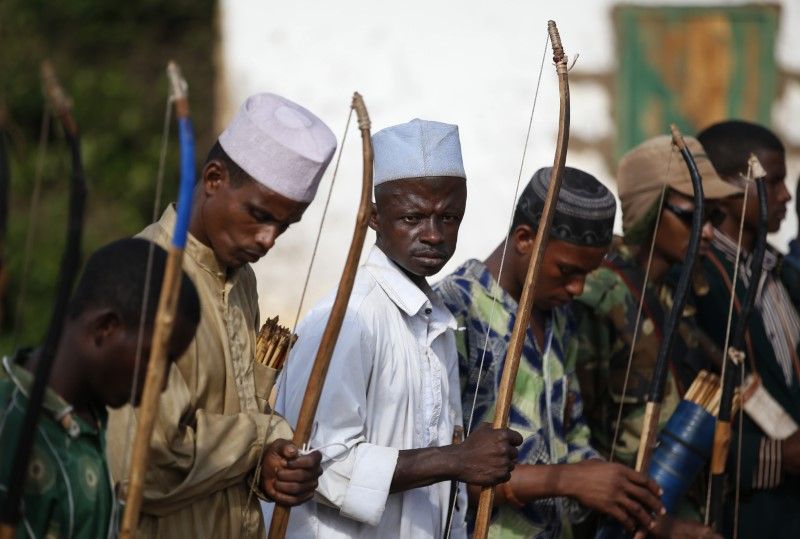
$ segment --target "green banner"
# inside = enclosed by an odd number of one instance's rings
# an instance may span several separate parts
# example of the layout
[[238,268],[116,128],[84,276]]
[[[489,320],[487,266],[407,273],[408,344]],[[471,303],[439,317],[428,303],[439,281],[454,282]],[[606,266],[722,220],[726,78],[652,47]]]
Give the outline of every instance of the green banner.
[[614,12],[619,62],[616,81],[617,149],[618,156],[642,141],[655,135],[668,133],[669,123],[676,123],[685,134],[692,134],[715,122],[729,118],[740,118],[770,125],[772,104],[776,95],[776,65],[774,52],[780,9],[774,5],[747,5],[728,7],[654,7],[620,6]]

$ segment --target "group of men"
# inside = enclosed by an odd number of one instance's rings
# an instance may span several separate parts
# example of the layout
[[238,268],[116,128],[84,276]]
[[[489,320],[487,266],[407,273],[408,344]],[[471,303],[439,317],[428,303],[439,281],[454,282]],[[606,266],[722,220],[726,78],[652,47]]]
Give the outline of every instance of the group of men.
[[[706,499],[703,481],[686,495],[676,515],[665,515],[659,484],[633,467],[663,322],[671,306],[674,275],[686,258],[694,207],[689,173],[668,136],[651,138],[622,156],[615,181],[622,207],[623,238],[614,236],[616,197],[590,173],[567,166],[555,207],[514,388],[509,428],[490,428],[520,296],[542,217],[551,168],[538,169],[521,193],[508,234],[484,260],[470,259],[433,285],[430,281],[454,255],[468,191],[457,126],[418,119],[374,133],[374,203],[370,224],[377,238],[356,278],[321,396],[308,451],[290,442],[334,296],[325,297],[306,315],[279,381],[272,411],[264,366],[254,361],[259,312],[253,263],[265,255],[288,227],[301,219],[337,146],[333,133],[313,113],[279,95],[259,94],[249,97],[209,152],[196,187],[176,327],[170,342],[170,367],[152,438],[139,533],[147,537],[264,537],[274,502],[292,507],[289,537],[466,537],[471,531],[480,489],[495,487],[490,537],[593,537],[594,529],[614,519],[625,528],[663,537],[713,537],[702,522]],[[113,242],[92,255],[75,290],[56,359],[28,475],[20,537],[105,537],[115,535],[138,395],[131,396],[138,349],[145,359],[176,213],[172,205],[136,238]],[[744,190],[748,156],[754,152],[767,171],[769,230],[778,230],[788,201],[784,147],[767,128],[733,119],[713,125],[686,142],[700,169],[706,199],[700,253],[705,281],[683,313],[669,367],[661,424],[665,423],[700,370],[719,371],[727,328],[723,315],[733,292],[741,303],[750,276],[749,259],[759,227],[754,188]],[[727,537],[736,521],[740,537],[797,536],[800,531],[800,433],[774,440],[745,414],[736,451],[741,496],[728,495]],[[770,249],[747,337],[748,368],[795,421],[800,421],[800,316],[800,262]],[[39,351],[25,349],[4,360],[0,380],[0,492],[4,492],[13,440],[6,439],[21,420]],[[155,243],[150,286],[146,286],[150,241]],[[140,313],[144,294],[150,309]]]

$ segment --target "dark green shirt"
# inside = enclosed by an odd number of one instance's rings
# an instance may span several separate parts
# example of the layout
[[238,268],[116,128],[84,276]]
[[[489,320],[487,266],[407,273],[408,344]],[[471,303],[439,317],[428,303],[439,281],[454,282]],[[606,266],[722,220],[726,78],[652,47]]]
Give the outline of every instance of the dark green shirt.
[[[108,537],[114,501],[105,456],[105,410],[97,411],[97,423],[91,424],[74,414],[71,406],[52,390],[47,389],[29,463],[24,496],[24,516],[17,529],[16,537],[95,539]],[[32,374],[19,365],[23,352],[12,359],[4,356],[0,373],[0,503],[4,503],[11,463],[28,400],[27,395],[32,383]]]

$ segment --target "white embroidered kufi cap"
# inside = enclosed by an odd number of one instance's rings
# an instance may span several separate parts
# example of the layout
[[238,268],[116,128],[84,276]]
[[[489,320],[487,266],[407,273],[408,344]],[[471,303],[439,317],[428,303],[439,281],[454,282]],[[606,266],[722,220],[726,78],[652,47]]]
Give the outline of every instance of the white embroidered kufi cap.
[[303,202],[312,202],[320,181],[336,149],[336,138],[330,129],[315,115],[298,104],[275,94],[261,93],[248,97],[236,115],[219,138],[220,145],[234,162],[257,181],[272,190],[292,200]]
[[374,185],[399,179],[433,177],[458,177],[466,179],[462,158],[459,135],[457,126],[438,122],[415,119],[407,123],[386,128],[378,132],[372,137],[374,152]]

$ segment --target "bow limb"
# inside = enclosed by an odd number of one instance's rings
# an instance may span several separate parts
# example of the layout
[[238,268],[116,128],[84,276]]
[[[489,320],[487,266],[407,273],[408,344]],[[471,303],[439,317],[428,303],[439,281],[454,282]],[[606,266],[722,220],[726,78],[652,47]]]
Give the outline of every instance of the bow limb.
[[[735,329],[730,335],[722,370],[722,390],[715,432],[711,468],[711,478],[708,495],[709,507],[706,518],[715,531],[721,531],[724,503],[724,494],[725,472],[731,437],[731,427],[735,389],[741,376],[745,354],[745,339],[749,318],[753,309],[763,270],[763,264],[767,243],[767,229],[768,225],[766,185],[764,179],[766,173],[755,155],[751,154],[748,163],[748,181],[755,180],[757,193],[759,212],[758,228],[750,264],[750,282],[737,317]],[[735,297],[736,282],[731,287],[732,303]]]
[[4,328],[7,323],[8,315],[6,308],[6,296],[8,280],[8,272],[6,256],[6,240],[8,227],[9,195],[11,178],[7,139],[7,110],[4,102],[0,98],[0,329]]
[[[335,298],[310,374],[309,380],[299,412],[297,423],[292,442],[300,448],[306,445],[310,437],[317,408],[324,385],[327,372],[343,321],[354,282],[371,212],[371,198],[373,182],[373,151],[370,132],[371,128],[370,120],[362,96],[356,92],[353,96],[351,107],[355,110],[362,137],[363,171],[361,196],[353,236]],[[289,507],[276,504],[270,526],[269,539],[282,539],[286,533],[290,511]]]
[[135,536],[142,502],[143,488],[149,456],[150,443],[165,375],[167,371],[167,352],[169,339],[172,333],[180,290],[183,255],[188,233],[188,226],[191,215],[195,176],[195,157],[193,131],[190,117],[186,83],[176,63],[170,61],[167,70],[178,123],[181,152],[181,169],[176,221],[170,246],[155,320],[151,351],[141,400],[128,477],[129,481],[125,494],[125,508],[119,537],[128,539]]
[[[518,306],[515,323],[510,339],[508,352],[505,359],[501,381],[499,385],[493,427],[502,428],[507,427],[515,382],[519,366],[521,354],[529,325],[535,294],[535,287],[547,244],[555,207],[562,182],[569,138],[570,106],[567,59],[563,49],[557,27],[554,21],[548,21],[548,29],[559,81],[560,109],[557,145],[546,198],[532,254]],[[474,539],[484,539],[488,532],[490,516],[494,501],[494,487],[482,488],[475,524]]]
[[671,126],[673,143],[679,150],[689,170],[692,183],[694,208],[689,242],[684,263],[673,298],[673,305],[664,324],[663,339],[657,355],[645,410],[644,422],[637,455],[636,471],[646,472],[655,443],[660,414],[660,410],[663,399],[669,359],[676,335],[676,331],[685,305],[700,244],[704,217],[704,200],[702,180],[693,157],[684,142],[682,136],[675,124]]
[[23,421],[19,433],[17,446],[13,456],[6,500],[0,512],[0,537],[12,537],[21,516],[21,500],[24,492],[25,480],[36,428],[62,331],[72,287],[81,264],[81,245],[86,188],[80,149],[80,141],[77,125],[71,114],[71,103],[61,87],[51,65],[45,61],[42,66],[42,78],[46,95],[64,130],[67,143],[70,149],[72,164],[69,194],[69,210],[66,241],[61,260],[59,277],[52,315],[47,329]]

